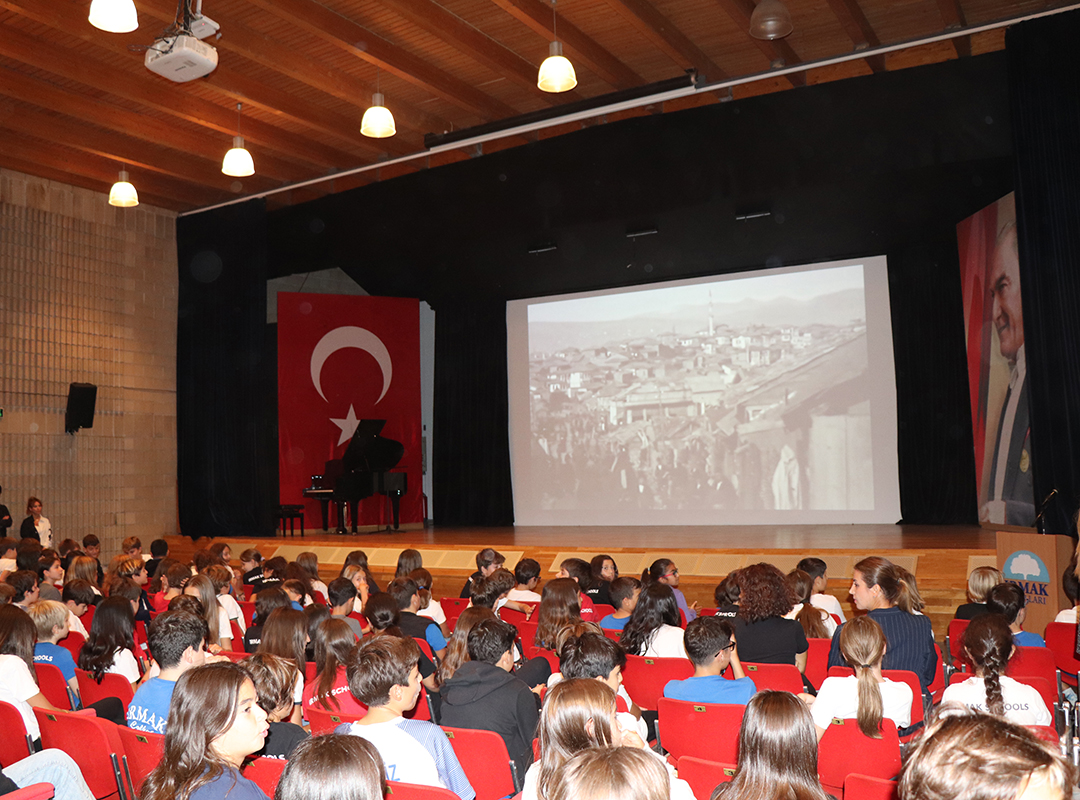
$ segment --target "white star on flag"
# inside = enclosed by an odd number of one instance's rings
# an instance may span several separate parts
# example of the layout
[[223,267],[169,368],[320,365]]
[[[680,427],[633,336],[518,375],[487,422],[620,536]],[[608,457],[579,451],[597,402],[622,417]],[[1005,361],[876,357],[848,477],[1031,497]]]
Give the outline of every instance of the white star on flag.
[[347,417],[343,419],[336,419],[332,418],[329,420],[341,429],[341,435],[337,444],[339,446],[349,441],[353,436],[358,426],[359,421],[355,414],[353,406],[350,404]]

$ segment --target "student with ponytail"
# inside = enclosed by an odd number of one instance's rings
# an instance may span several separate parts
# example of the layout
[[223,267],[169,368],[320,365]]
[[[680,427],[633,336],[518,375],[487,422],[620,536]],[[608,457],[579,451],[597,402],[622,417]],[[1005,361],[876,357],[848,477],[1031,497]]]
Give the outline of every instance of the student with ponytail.
[[672,590],[675,596],[678,609],[682,611],[687,623],[694,620],[697,616],[699,607],[698,603],[687,604],[686,598],[679,588],[680,580],[679,571],[673,560],[662,558],[654,561],[647,570],[642,573],[641,580],[643,589],[652,583],[659,583],[669,586]]
[[1053,725],[1053,718],[1037,690],[1004,675],[1009,660],[1015,649],[1012,633],[1008,624],[1002,616],[997,614],[985,614],[973,619],[964,632],[962,642],[968,658],[975,668],[976,676],[960,683],[949,686],[942,695],[942,702],[958,702],[974,709],[985,711],[1021,725]]
[[[857,608],[868,612],[867,616],[879,624],[887,640],[887,647],[883,663],[883,668],[910,670],[919,677],[924,693],[935,676],[937,660],[931,623],[928,617],[915,613],[921,600],[912,592],[906,571],[882,557],[868,557],[855,564],[850,593]],[[828,665],[841,667],[846,663],[840,648],[840,636],[848,622],[838,628],[832,639]]]
[[833,718],[846,719],[855,718],[862,733],[871,738],[881,738],[881,722],[883,718],[891,719],[899,729],[910,725],[910,713],[913,699],[911,689],[906,683],[891,681],[881,675],[882,663],[886,650],[886,638],[880,626],[867,616],[853,618],[844,625],[840,638],[841,653],[856,673],[852,676],[829,677],[823,682],[816,699],[803,694],[803,699],[810,705],[818,740],[823,736]]

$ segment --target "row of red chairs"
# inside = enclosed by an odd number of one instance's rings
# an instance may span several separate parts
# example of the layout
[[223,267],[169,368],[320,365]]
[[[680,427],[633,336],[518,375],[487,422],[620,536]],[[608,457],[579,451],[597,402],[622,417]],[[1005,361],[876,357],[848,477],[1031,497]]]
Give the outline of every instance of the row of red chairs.
[[[731,781],[736,771],[736,764],[717,762],[688,756],[678,760],[678,776],[687,782],[698,800],[708,800],[717,785]],[[846,775],[839,791],[834,787],[825,789],[832,795],[843,800],[897,800],[897,781],[854,773]]]

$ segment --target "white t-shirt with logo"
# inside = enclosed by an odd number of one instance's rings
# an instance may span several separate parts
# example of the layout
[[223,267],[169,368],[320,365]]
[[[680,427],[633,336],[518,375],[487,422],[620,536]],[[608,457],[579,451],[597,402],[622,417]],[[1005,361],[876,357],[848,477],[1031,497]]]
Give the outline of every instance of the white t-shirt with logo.
[[27,701],[41,691],[31,675],[29,668],[22,659],[15,655],[5,654],[0,656],[0,701],[6,702],[18,709],[28,733],[35,739],[40,738],[40,729],[32,708]]
[[[1005,709],[1005,716],[1009,721],[1022,725],[1053,725],[1053,719],[1038,691],[1034,688],[1006,676],[1000,676],[1000,681]],[[961,683],[949,686],[942,695],[942,702],[959,702],[971,708],[987,712],[986,693],[983,678],[973,677]]]

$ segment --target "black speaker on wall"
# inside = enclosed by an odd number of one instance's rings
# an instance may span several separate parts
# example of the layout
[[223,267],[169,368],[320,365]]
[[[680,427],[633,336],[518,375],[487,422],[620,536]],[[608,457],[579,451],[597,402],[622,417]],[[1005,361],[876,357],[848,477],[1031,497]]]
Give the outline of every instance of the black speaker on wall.
[[65,431],[72,434],[81,428],[92,428],[95,409],[97,388],[94,384],[84,383],[70,383],[65,418]]

